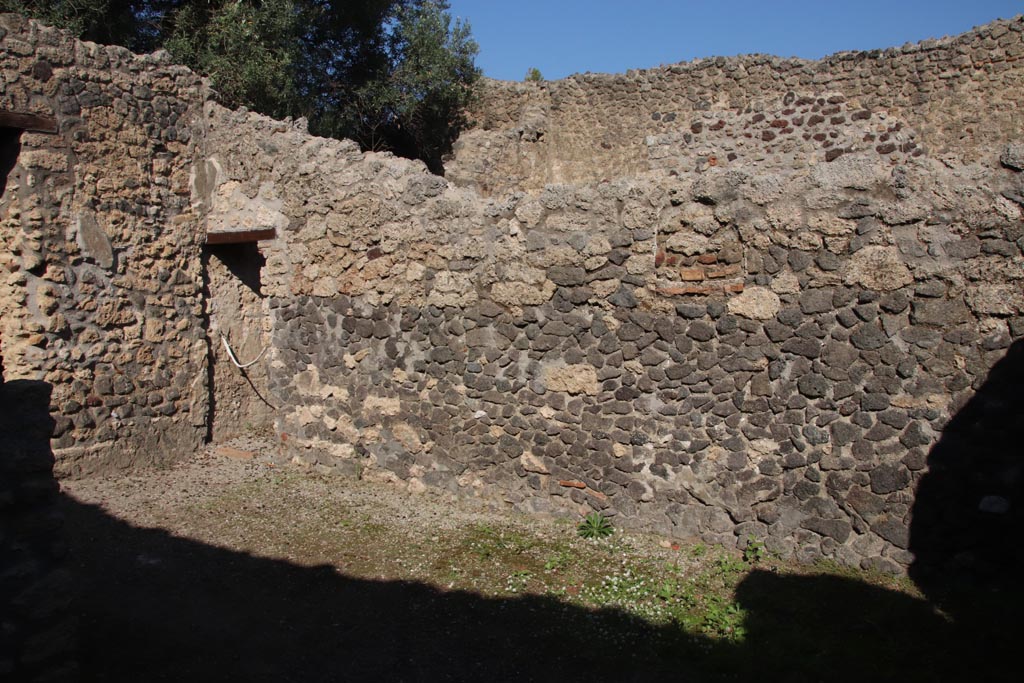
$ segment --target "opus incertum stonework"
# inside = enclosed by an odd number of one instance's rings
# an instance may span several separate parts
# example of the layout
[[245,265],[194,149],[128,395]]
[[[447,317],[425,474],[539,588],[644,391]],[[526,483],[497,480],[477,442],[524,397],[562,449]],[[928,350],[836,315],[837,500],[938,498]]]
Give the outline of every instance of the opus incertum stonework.
[[[45,382],[52,391],[54,473],[59,477],[163,463],[252,426],[271,426],[289,456],[318,467],[493,499],[519,510],[563,514],[600,510],[621,525],[734,546],[755,535],[773,552],[898,572],[940,545],[970,544],[967,522],[981,515],[991,527],[1016,518],[1022,475],[1016,426],[1021,410],[1004,377],[1015,375],[1024,327],[1024,145],[1024,19],[997,22],[957,37],[869,53],[841,53],[816,62],[758,56],[712,59],[620,75],[583,75],[545,84],[486,82],[470,129],[462,134],[441,178],[413,162],[308,135],[303,120],[283,122],[217,105],[207,83],[160,52],[145,56],[74,40],[60,32],[8,14],[0,20],[5,185],[0,207],[0,345],[5,379]],[[214,235],[271,234],[272,240],[215,245]],[[243,374],[228,360],[223,338],[242,360],[266,354]]]

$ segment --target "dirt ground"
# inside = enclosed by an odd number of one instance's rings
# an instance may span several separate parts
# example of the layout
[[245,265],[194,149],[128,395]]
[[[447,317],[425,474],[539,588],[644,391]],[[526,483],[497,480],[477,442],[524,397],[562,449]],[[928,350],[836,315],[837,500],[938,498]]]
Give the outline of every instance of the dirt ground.
[[259,441],[240,441],[231,445],[256,454],[251,460],[235,460],[211,449],[169,469],[62,482],[62,501],[81,628],[81,662],[85,681],[665,681],[746,680],[828,681],[982,679],[995,670],[1014,630],[997,626],[1012,617],[1013,603],[996,594],[997,611],[986,607],[958,622],[929,603],[904,580],[820,567],[794,567],[773,559],[742,558],[735,552],[621,532],[599,543],[577,538],[574,521],[524,517],[431,491],[413,495],[394,485],[315,473],[280,464]]
[[[648,680],[665,675],[657,656],[644,663],[633,661],[649,649],[653,629],[627,614],[590,612],[544,596],[497,597],[448,587],[465,582],[444,546],[465,547],[465,529],[509,527],[509,516],[432,492],[413,495],[387,484],[319,476],[273,465],[256,444],[240,444],[258,452],[253,461],[236,461],[208,452],[169,470],[63,482],[63,503],[75,567],[81,579],[78,607],[82,621],[84,674],[91,681],[407,681],[573,680],[583,676],[603,680]],[[516,517],[518,534],[572,536],[572,526]],[[501,577],[477,576],[478,583],[498,586]]]

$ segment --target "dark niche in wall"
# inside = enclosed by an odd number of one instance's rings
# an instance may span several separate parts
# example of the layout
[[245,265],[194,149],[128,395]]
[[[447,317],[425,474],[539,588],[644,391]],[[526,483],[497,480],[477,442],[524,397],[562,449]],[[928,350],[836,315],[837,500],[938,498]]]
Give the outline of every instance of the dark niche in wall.
[[6,191],[6,185],[8,177],[16,164],[21,148],[21,143],[20,141],[22,130],[18,128],[6,127],[0,127],[0,199]]
[[266,263],[266,259],[260,251],[257,241],[246,242],[226,243],[217,244],[207,243],[204,252],[204,278],[208,279],[207,269],[211,258],[217,259],[245,286],[258,296],[263,297],[261,277],[262,270]]

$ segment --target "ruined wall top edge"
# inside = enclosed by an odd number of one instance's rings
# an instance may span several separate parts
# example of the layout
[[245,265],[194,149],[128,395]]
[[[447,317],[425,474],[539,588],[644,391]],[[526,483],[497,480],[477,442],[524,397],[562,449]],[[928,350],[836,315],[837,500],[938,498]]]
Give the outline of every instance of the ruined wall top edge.
[[997,37],[1009,31],[1024,31],[1024,14],[1007,19],[998,19],[959,34],[927,39],[898,46],[865,50],[848,50],[835,52],[818,59],[787,57],[766,53],[749,53],[730,56],[711,56],[646,68],[627,69],[625,73],[608,73],[594,72],[574,73],[561,79],[546,80],[538,83],[487,78],[483,80],[488,87],[526,91],[533,89],[543,89],[567,82],[623,81],[633,79],[657,78],[667,73],[677,74],[695,71],[713,66],[719,67],[761,65],[768,65],[782,69],[799,68],[814,68],[824,71],[832,70],[836,65],[846,62],[891,59],[906,55],[934,52],[947,52],[949,48],[954,48],[996,35]]
[[[1018,138],[1024,116],[1024,17],[992,23],[956,37],[885,50],[840,53],[815,61],[756,55],[714,58],[615,75],[585,74],[540,84],[485,81],[473,113],[474,127],[461,135],[445,173],[457,184],[476,187],[486,194],[541,187],[550,183],[587,183],[613,177],[632,177],[653,170],[681,173],[698,171],[707,160],[774,170],[802,162],[801,141],[792,144],[740,117],[767,117],[766,126],[786,126],[792,115],[801,116],[800,101],[819,100],[824,109],[843,102],[850,112],[824,113],[826,126],[848,126],[859,121],[897,121],[915,130],[915,143],[931,156],[950,163],[996,165],[1003,147]],[[840,147],[850,153],[883,134],[872,126],[862,127],[859,137]],[[793,127],[801,140],[807,135],[846,136],[850,131],[808,130],[799,122]],[[753,137],[764,143],[737,149],[736,144]],[[673,150],[664,148],[668,140],[675,140]]]
[[19,37],[31,46],[47,46],[54,47],[70,44],[77,46],[81,54],[75,56],[80,59],[84,56],[111,60],[113,65],[130,64],[140,67],[174,67],[183,72],[190,72],[187,67],[175,64],[169,52],[160,50],[147,54],[136,54],[124,46],[98,44],[90,41],[79,41],[69,32],[59,28],[52,27],[18,14],[8,13],[0,13],[0,38],[10,39]]

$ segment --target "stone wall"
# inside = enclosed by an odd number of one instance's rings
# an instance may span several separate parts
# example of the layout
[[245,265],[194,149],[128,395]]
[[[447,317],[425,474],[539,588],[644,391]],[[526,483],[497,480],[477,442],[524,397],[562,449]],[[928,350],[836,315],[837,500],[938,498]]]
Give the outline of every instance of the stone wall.
[[[53,383],[58,471],[65,474],[186,454],[205,437],[227,438],[269,423],[287,452],[303,465],[393,480],[415,490],[434,485],[525,510],[568,515],[599,509],[622,525],[741,546],[753,535],[781,554],[903,571],[918,550],[910,536],[918,483],[935,468],[934,451],[951,427],[982,430],[1002,398],[969,403],[1024,330],[1023,149],[1010,141],[1024,95],[1017,65],[1022,21],[996,23],[960,38],[876,54],[841,55],[813,64],[757,57],[709,61],[617,77],[586,76],[541,86],[491,84],[478,129],[464,135],[447,179],[430,175],[423,165],[308,135],[303,120],[282,122],[212,104],[197,78],[157,57],[77,44],[35,25],[5,18],[6,108],[54,108],[62,131],[55,138],[26,134],[2,201],[5,256],[3,355],[9,371]],[[967,448],[944,449],[943,458],[971,476],[966,506],[1016,500],[1020,468],[1000,456],[976,464]],[[268,242],[201,249],[203,233],[242,227],[276,230]],[[267,353],[243,373],[228,362],[223,336],[243,363]],[[982,127],[969,123],[982,99],[994,108]]]
[[0,18],[0,65],[5,75],[0,93],[0,110],[55,116],[59,128],[56,135],[13,131],[16,164],[10,172],[0,205],[0,313],[0,336],[8,377],[45,381],[52,386],[57,419],[53,445],[59,474],[74,474],[106,467],[160,462],[191,452],[206,435],[208,399],[201,261],[202,229],[190,206],[189,179],[195,130],[192,119],[206,95],[200,79],[183,67],[170,64],[166,55],[136,56],[124,49],[77,42],[60,32],[9,14]]
[[[881,127],[877,146],[836,155],[824,148],[786,173],[705,164],[691,173],[658,173],[590,185],[558,185],[486,199],[432,175],[416,163],[360,152],[350,143],[309,138],[299,127],[211,106],[206,147],[219,174],[210,186],[211,220],[259,211],[282,228],[278,239],[263,246],[265,306],[272,330],[269,381],[281,440],[308,465],[488,497],[523,510],[550,512],[604,511],[620,524],[741,546],[752,535],[780,553],[900,571],[912,561],[909,533],[916,484],[928,469],[929,449],[1024,328],[1021,192],[1016,146],[1003,151],[1007,165],[947,165],[905,143],[899,149],[879,150],[902,124],[854,110],[851,120]],[[1000,469],[983,495],[1004,495]],[[834,102],[795,100],[792,107],[844,107]],[[764,127],[803,140],[793,125]]]
[[[1023,329],[1020,161],[1005,126],[992,126],[1000,143],[974,158],[970,143],[951,155],[926,140],[943,115],[943,93],[928,105],[936,116],[907,119],[850,97],[840,77],[803,92],[766,92],[750,111],[706,108],[683,128],[635,137],[637,164],[619,159],[601,171],[617,180],[543,186],[547,171],[507,178],[509,185],[460,176],[460,167],[503,171],[505,148],[461,146],[449,182],[428,174],[420,164],[360,152],[350,143],[313,139],[298,125],[208,106],[205,147],[211,179],[195,202],[211,207],[206,219],[220,225],[239,216],[279,228],[279,238],[262,246],[262,313],[270,330],[269,385],[279,437],[299,462],[484,497],[530,511],[577,512],[600,509],[621,524],[740,545],[754,535],[779,553],[899,570],[909,564],[915,487],[930,469],[929,452]],[[516,120],[526,144],[543,143],[576,130],[526,106]],[[1000,461],[980,477],[979,497],[1006,497],[1010,465]],[[945,43],[903,50],[898,55],[933,54],[982,34],[1017,35],[1020,22]],[[553,143],[548,149],[565,168],[587,169],[599,163]],[[602,117],[600,86],[584,92],[588,116]],[[1008,112],[1020,106],[1018,87],[1000,93]],[[623,122],[636,114],[630,97],[619,98]]]
[[[999,146],[1014,138],[1024,124],[1019,95],[1024,78],[1024,18],[995,22],[960,36],[884,50],[840,53],[818,61],[779,58],[765,55],[705,59],[619,75],[585,74],[539,84],[489,81],[477,111],[478,130],[462,135],[447,166],[449,178],[487,193],[526,188],[538,189],[547,183],[592,182],[640,173],[648,168],[648,137],[685,136],[692,128],[755,115],[784,102],[789,109],[794,98],[840,93],[847,99],[851,113],[863,110],[882,112],[914,124],[921,146],[964,162],[982,160],[994,164]],[[701,157],[717,156],[720,163],[728,163],[728,154],[695,140],[693,152]],[[851,139],[845,143],[856,149],[875,148],[878,141]],[[769,157],[785,146],[782,139],[769,141],[764,152]],[[690,171],[695,168],[687,162],[679,170]]]

